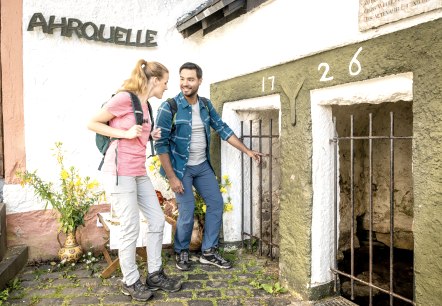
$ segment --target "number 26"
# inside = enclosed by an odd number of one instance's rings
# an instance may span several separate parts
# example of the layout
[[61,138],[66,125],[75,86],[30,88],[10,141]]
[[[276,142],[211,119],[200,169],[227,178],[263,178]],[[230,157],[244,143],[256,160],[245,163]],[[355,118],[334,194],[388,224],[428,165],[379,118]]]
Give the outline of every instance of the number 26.
[[[349,64],[348,71],[351,76],[355,76],[359,74],[362,70],[361,64],[357,58],[357,57],[362,50],[364,48],[360,47],[354,55],[351,60]],[[322,67],[323,69],[324,67],[324,71],[320,79],[321,82],[329,81],[333,80],[333,76],[328,76],[329,70],[330,72],[330,67],[328,63],[320,63],[318,67],[318,71],[320,71]],[[356,70],[354,70],[354,66],[356,66]]]

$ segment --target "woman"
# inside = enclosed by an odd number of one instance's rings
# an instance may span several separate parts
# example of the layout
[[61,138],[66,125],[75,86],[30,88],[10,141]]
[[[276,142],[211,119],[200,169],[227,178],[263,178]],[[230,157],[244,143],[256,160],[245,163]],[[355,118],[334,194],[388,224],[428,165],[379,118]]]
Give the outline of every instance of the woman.
[[[148,62],[139,59],[130,77],[126,80],[118,91],[91,120],[88,125],[89,129],[97,133],[114,138],[106,154],[103,166],[105,190],[119,219],[121,233],[120,237],[119,260],[123,276],[122,293],[140,301],[147,301],[152,295],[151,291],[160,289],[171,292],[180,290],[181,283],[166,276],[163,271],[161,256],[163,232],[165,218],[152,184],[147,174],[145,165],[146,159],[146,145],[149,140],[149,134],[155,140],[160,138],[161,133],[160,129],[151,130],[152,123],[150,122],[147,103],[149,98],[154,97],[161,99],[167,87],[169,76],[167,68],[158,62]],[[145,285],[141,280],[136,261],[136,242],[139,235],[140,225],[139,210],[148,221],[149,232],[147,236],[148,274]],[[137,126],[129,92],[135,94],[142,103],[144,123]]]

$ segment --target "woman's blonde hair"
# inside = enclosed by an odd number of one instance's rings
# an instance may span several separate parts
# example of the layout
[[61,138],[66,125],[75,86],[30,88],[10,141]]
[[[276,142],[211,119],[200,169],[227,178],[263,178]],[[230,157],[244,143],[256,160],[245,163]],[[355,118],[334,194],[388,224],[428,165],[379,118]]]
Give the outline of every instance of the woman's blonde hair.
[[169,72],[167,68],[162,64],[158,62],[148,62],[143,59],[137,61],[135,68],[132,71],[130,78],[124,81],[122,87],[117,91],[130,91],[136,94],[142,94],[147,88],[147,84],[151,77],[156,77],[160,79],[164,76],[164,74]]

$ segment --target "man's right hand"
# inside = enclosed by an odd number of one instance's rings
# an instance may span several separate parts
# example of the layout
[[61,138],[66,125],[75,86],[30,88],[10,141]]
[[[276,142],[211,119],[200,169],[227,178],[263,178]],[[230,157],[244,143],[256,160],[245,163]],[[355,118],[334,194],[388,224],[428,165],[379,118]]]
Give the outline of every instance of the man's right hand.
[[169,179],[169,183],[171,188],[173,192],[178,193],[184,193],[184,188],[182,182],[176,176],[173,178]]

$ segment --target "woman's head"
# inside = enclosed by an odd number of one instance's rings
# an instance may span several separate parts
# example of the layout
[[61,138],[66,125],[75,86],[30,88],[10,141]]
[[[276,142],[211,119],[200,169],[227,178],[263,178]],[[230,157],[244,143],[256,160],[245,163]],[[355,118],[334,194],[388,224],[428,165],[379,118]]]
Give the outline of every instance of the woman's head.
[[149,96],[154,96],[160,99],[167,88],[167,84],[169,76],[169,72],[167,68],[162,64],[158,62],[148,62],[142,59],[137,61],[135,68],[132,71],[130,78],[124,81],[121,90],[130,91],[140,95],[146,93],[149,89],[150,93]]

